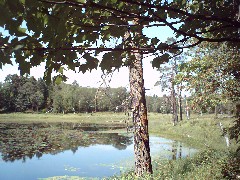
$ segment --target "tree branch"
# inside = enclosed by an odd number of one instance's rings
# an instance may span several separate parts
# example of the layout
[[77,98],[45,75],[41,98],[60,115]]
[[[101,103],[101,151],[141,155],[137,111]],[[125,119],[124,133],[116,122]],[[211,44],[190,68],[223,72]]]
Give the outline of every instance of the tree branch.
[[235,26],[236,27],[240,27],[240,22],[236,21],[238,20],[234,20],[231,18],[220,18],[219,16],[211,15],[193,14],[189,13],[189,12],[174,8],[168,6],[164,6],[158,5],[157,6],[149,3],[140,2],[132,0],[122,0],[120,1],[126,2],[130,4],[132,4],[139,5],[154,9],[171,11],[177,13],[178,13],[191,18],[193,19],[197,19],[205,21],[210,21],[225,22],[229,24],[229,23]]

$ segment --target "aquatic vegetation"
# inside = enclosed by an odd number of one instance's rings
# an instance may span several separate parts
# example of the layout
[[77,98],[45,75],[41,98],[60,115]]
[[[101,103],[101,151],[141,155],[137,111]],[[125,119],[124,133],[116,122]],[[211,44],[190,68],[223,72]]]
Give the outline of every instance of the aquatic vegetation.
[[75,172],[80,170],[80,168],[69,166],[70,165],[65,165],[64,170],[66,171]]
[[[39,159],[43,154],[56,154],[63,151],[70,149],[74,152],[79,146],[86,147],[95,144],[111,144],[115,147],[119,149],[123,149],[127,147],[127,145],[132,143],[131,137],[117,134],[98,133],[97,131],[104,129],[109,129],[105,126],[101,126],[85,124],[61,123],[50,124],[50,123],[19,124],[19,123],[0,123],[0,150],[2,157],[3,161],[13,161],[22,159],[25,162],[27,158],[31,158],[36,155]],[[109,127],[113,129],[118,127]]]

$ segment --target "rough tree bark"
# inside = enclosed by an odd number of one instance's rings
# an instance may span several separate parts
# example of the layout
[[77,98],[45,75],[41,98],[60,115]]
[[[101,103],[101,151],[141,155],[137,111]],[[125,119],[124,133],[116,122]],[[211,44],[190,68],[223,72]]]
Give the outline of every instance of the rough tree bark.
[[[148,127],[147,110],[144,85],[143,72],[142,62],[143,56],[141,51],[137,51],[132,52],[132,56],[131,61],[129,65],[129,80],[130,86],[131,106],[133,118],[134,132],[134,143],[135,165],[135,176],[141,176],[145,173],[152,173],[152,168],[150,152],[149,139]],[[124,40],[129,40],[129,45],[133,47],[139,46],[131,40],[130,30],[125,33]],[[142,36],[142,32],[140,31],[133,32],[134,36]],[[138,19],[135,19],[134,24],[138,24]]]
[[142,57],[141,53],[135,53],[135,55],[136,59],[133,61],[129,67],[129,72],[130,90],[130,94],[132,98],[132,110],[133,114],[134,132],[134,142],[135,164],[135,174],[136,176],[140,176],[144,173],[152,173],[152,169],[150,151],[149,140],[148,125],[147,112],[145,94],[143,74],[142,61]]

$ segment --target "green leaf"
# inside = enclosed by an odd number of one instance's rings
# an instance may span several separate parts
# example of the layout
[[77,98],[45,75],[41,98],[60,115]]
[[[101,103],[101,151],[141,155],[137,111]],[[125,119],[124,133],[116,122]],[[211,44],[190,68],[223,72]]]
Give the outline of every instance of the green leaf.
[[155,68],[160,68],[160,65],[169,61],[170,57],[170,55],[168,54],[163,54],[163,55],[159,57],[155,57],[152,62],[152,67]]
[[118,52],[112,52],[113,58],[113,59],[112,63],[113,67],[120,68],[121,67],[123,62],[122,61],[122,55]]
[[24,45],[19,44],[15,46],[12,50],[12,51],[16,51],[24,47]]
[[21,33],[26,33],[27,28],[26,30],[26,28],[18,27],[18,31]]
[[59,73],[63,74],[64,68],[65,67],[60,67],[58,71]]
[[0,63],[0,69],[2,69],[2,65],[9,64],[13,65],[12,64],[12,61],[10,60],[10,56],[7,54],[2,50],[0,50],[0,60],[1,58]]
[[102,60],[100,64],[100,66],[103,72],[103,70],[111,71],[112,67],[112,63],[111,63],[113,58],[112,57],[111,53],[105,53],[103,56]]
[[179,49],[177,49],[177,46],[171,46],[171,47],[168,51],[173,54],[175,54],[179,52]]
[[82,41],[85,41],[87,39],[87,35],[85,33],[82,37]]
[[[25,61],[25,58],[21,56],[21,57],[18,57],[19,66],[20,74],[22,75],[26,74],[30,74],[30,68],[31,66],[29,62]],[[21,60],[19,59],[21,58]]]
[[120,9],[124,6],[124,2],[120,2],[118,5],[119,10]]
[[31,62],[31,66],[35,66],[40,65],[40,63],[44,61],[44,52],[41,51],[37,53],[33,53],[33,55],[30,61]]
[[152,45],[156,45],[160,40],[156,37],[151,39],[151,43]]
[[104,34],[102,39],[103,41],[108,40],[110,39],[111,35],[111,33],[108,33]]
[[94,57],[92,57],[89,53],[85,53],[87,54],[84,54],[83,58],[86,59],[86,63],[81,65],[80,64],[79,71],[82,71],[84,73],[88,70],[97,69],[98,65],[98,59]]
[[87,65],[86,64],[82,64],[81,66],[80,64],[79,70],[80,72],[85,73],[88,69]]
[[28,29],[33,31],[34,32],[38,31],[39,30],[39,26],[41,22],[40,22],[38,18],[37,18],[31,14],[27,14],[27,25]]
[[9,8],[13,13],[22,12],[24,11],[24,8],[22,3],[21,3],[17,0],[17,1],[12,0],[10,1],[6,1],[7,4]]
[[102,60],[100,64],[100,66],[103,71],[106,70],[109,72],[111,71],[113,67],[120,68],[122,65],[122,58],[120,53],[116,52],[108,52],[110,53],[105,53],[103,56]]
[[160,86],[161,85],[161,81],[157,81],[154,85],[155,86]]
[[102,29],[103,31],[109,29],[109,26],[105,25],[104,25]]
[[123,29],[116,26],[113,26],[109,28],[109,30],[111,34],[111,36],[118,37],[119,38],[124,36],[125,31],[123,31]]
[[53,78],[54,83],[58,85],[62,83],[62,82],[67,80],[67,77],[65,75],[61,74],[56,76]]

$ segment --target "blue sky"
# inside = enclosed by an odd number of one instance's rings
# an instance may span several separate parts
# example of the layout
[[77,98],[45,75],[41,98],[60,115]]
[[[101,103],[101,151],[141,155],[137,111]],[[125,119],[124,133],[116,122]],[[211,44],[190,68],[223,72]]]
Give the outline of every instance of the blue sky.
[[[80,73],[76,73],[70,70],[63,72],[68,78],[67,83],[71,83],[75,80],[82,86],[99,87],[102,81],[101,77],[102,73],[100,69],[89,72],[84,73],[86,74]],[[151,95],[155,94],[159,96],[163,94],[161,91],[160,87],[155,87],[154,85],[159,79],[159,72],[155,69],[153,69],[150,62],[154,57],[145,57],[143,60],[144,78],[145,84],[145,88],[150,89],[147,93],[147,95]],[[170,28],[166,27],[152,27],[150,28],[145,28],[143,33],[149,37],[158,37],[163,42],[169,37],[173,37],[173,32]],[[109,83],[110,87],[128,87],[128,68],[124,67],[117,72],[114,72],[111,82]],[[5,65],[0,72],[0,82],[3,82],[5,78],[8,74],[20,74],[17,64],[13,62],[13,66],[9,65]],[[37,78],[43,77],[44,73],[45,65],[43,62],[40,66],[32,68],[29,74]],[[5,33],[2,28],[0,32]]]

